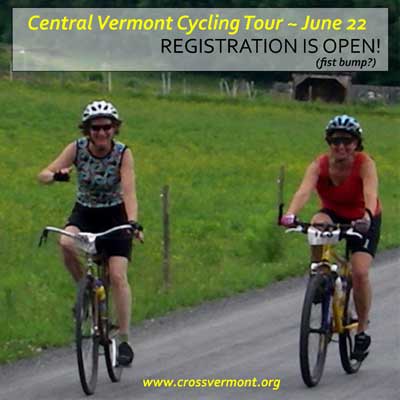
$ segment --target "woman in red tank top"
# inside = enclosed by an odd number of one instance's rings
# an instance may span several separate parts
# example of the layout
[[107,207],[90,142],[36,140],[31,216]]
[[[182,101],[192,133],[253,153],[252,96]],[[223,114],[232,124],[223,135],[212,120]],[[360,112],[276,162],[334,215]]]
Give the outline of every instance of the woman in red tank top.
[[378,179],[375,164],[369,155],[363,152],[361,125],[353,118],[346,115],[341,115],[333,118],[328,124],[325,138],[329,147],[328,152],[316,158],[308,167],[302,182],[294,196],[286,213],[281,220],[281,225],[288,226],[293,224],[298,213],[305,205],[313,191],[317,191],[322,207],[312,219],[313,223],[353,223],[356,229],[363,233],[365,238],[347,242],[351,253],[354,300],[359,320],[358,333],[355,340],[354,358],[364,358],[371,341],[370,336],[365,333],[368,325],[368,318],[371,302],[371,287],[368,273],[379,241],[381,217],[381,208],[378,196]]

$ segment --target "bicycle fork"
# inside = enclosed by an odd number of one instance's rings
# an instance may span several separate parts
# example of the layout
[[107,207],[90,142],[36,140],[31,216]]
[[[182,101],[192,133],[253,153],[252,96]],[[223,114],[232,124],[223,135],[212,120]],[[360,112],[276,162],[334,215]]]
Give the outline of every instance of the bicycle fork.
[[338,297],[336,292],[334,292],[333,299],[332,310],[333,308],[333,327],[332,331],[335,333],[343,333],[344,329],[343,321],[344,309],[343,299],[339,298]]
[[330,308],[331,300],[330,302],[331,296],[325,295],[322,304],[322,313],[323,317],[322,324],[322,328],[324,332],[328,332],[330,330],[331,322],[331,315]]

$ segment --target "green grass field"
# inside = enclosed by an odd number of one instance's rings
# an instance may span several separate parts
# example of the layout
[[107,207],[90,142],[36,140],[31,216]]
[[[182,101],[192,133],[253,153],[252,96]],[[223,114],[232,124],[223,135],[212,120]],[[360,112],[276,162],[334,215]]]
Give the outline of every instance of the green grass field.
[[[398,167],[400,108],[394,108],[292,103],[263,98],[258,101],[213,99],[161,98],[133,95],[128,91],[109,96],[119,109],[124,123],[119,139],[129,145],[135,155],[140,221],[145,227],[146,243],[135,247],[134,261],[129,272],[134,298],[133,316],[135,321],[163,314],[172,309],[266,285],[273,281],[304,273],[307,267],[308,250],[304,236],[286,236],[276,225],[276,180],[280,165],[286,165],[285,197],[288,201],[309,162],[326,148],[322,131],[330,117],[337,113],[354,113],[364,125],[366,150],[375,158],[380,176],[380,190],[384,211],[384,222],[380,249],[398,246],[399,200],[399,171]],[[71,309],[75,294],[71,279],[62,267],[55,238],[51,239],[45,247],[38,249],[37,244],[41,229],[46,225],[62,226],[73,205],[75,188],[73,183],[41,186],[36,182],[36,174],[53,159],[65,145],[79,136],[77,127],[81,111],[88,101],[105,96],[95,87],[79,87],[64,88],[17,82],[0,81],[0,102],[2,106],[0,161],[1,165],[0,186],[0,274],[0,361],[4,362],[32,354],[43,348],[62,345],[71,341],[73,336]],[[172,284],[168,293],[163,290],[162,273],[162,224],[160,190],[165,183],[171,187],[171,250]],[[318,205],[314,199],[300,216],[304,219],[309,218]]]

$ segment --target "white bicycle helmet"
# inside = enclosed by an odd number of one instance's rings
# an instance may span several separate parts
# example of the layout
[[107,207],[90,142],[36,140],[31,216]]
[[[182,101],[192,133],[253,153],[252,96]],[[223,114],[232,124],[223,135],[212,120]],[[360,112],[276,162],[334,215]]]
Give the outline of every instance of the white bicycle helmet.
[[114,107],[112,103],[102,100],[98,101],[94,101],[88,104],[83,112],[82,117],[82,122],[85,122],[91,119],[101,117],[111,118],[120,121],[118,112],[116,108]]
[[358,121],[354,118],[350,116],[346,115],[339,115],[330,120],[325,130],[327,135],[331,134],[337,130],[342,130],[347,132],[354,136],[361,137],[362,133],[362,128]]

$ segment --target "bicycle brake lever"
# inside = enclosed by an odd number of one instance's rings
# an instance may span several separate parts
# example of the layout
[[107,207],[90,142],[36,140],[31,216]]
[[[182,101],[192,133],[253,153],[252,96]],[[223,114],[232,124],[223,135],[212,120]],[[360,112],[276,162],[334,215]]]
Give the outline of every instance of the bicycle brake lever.
[[144,239],[140,237],[140,231],[136,231],[132,232],[134,236],[134,239],[138,240],[141,244],[144,244]]
[[38,247],[41,247],[43,243],[46,243],[47,242],[48,234],[48,230],[46,229],[45,228],[42,232],[42,233],[39,240]]
[[346,236],[352,236],[357,237],[361,239],[363,239],[363,235],[358,232],[355,231],[354,228],[352,228],[348,229],[345,233]]
[[296,228],[289,228],[285,230],[285,233],[296,232],[303,232],[303,227],[299,225],[299,226],[294,227]]

